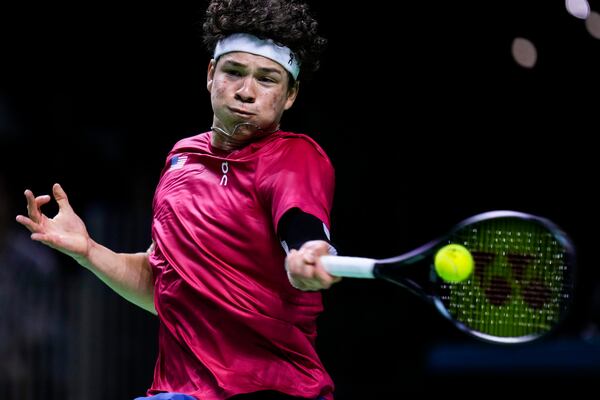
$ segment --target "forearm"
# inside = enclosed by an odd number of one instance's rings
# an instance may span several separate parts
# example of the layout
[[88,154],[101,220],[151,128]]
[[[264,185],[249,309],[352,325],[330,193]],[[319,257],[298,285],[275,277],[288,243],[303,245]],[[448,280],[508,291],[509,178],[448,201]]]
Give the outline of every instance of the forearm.
[[283,246],[287,253],[285,264],[290,284],[297,289],[311,291],[329,288],[334,283],[338,282],[340,278],[329,275],[320,263],[320,256],[328,254],[335,254],[336,250],[329,242],[329,235],[322,221],[310,214],[305,213],[299,209],[295,208],[288,211],[281,219],[278,226],[278,230]]
[[154,303],[154,280],[152,270],[148,260],[148,253],[134,253],[130,254],[122,253],[117,253],[97,243],[90,239],[89,249],[87,257],[75,258],[80,264],[92,272],[117,293],[125,299],[150,312],[156,314]]

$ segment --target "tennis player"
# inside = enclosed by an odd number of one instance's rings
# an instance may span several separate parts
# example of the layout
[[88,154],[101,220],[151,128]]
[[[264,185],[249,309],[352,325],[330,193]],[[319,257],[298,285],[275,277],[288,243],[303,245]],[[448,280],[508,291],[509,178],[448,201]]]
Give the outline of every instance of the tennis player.
[[304,3],[292,0],[212,0],[208,6],[204,28],[204,41],[212,54],[206,78],[214,115],[210,131],[178,141],[168,155],[153,200],[152,244],[146,253],[118,254],[91,240],[83,221],[75,214],[61,185],[55,184],[52,193],[60,208],[56,217],[49,219],[39,209],[51,200],[50,195],[35,197],[29,189],[25,193],[29,214],[16,219],[33,233],[31,237],[73,257],[123,297],[160,317],[159,352],[152,385],[143,399],[199,400],[246,399],[333,399],[334,386],[316,351],[317,317],[322,311],[321,291],[340,280],[326,273],[317,257],[336,252],[329,240],[330,213],[334,195],[334,168],[321,146],[306,135],[283,131],[279,126],[283,113],[293,105],[298,94],[300,78],[316,71],[325,40],[317,34],[317,23]]

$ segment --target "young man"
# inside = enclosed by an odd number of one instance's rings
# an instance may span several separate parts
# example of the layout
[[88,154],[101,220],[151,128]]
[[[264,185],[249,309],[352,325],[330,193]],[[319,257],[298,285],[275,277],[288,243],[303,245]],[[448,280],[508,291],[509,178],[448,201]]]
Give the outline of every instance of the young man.
[[217,0],[210,2],[204,27],[205,42],[214,55],[208,66],[207,83],[214,114],[211,131],[179,141],[169,154],[153,199],[152,245],[146,253],[117,254],[91,240],[84,224],[70,206],[65,192],[57,183],[52,189],[60,210],[52,220],[46,217],[39,208],[50,201],[50,196],[35,196],[27,189],[28,217],[18,215],[17,220],[32,232],[31,237],[73,257],[125,298],[160,317],[159,354],[149,395],[162,399],[222,400],[230,397],[332,399],[333,385],[315,350],[316,318],[322,310],[320,291],[339,281],[325,272],[318,257],[334,251],[327,240],[334,187],[334,170],[324,151],[307,136],[279,130],[282,114],[293,105],[298,93],[300,71],[311,72],[318,68],[317,57],[326,41],[317,35],[316,24],[306,5],[292,0]]

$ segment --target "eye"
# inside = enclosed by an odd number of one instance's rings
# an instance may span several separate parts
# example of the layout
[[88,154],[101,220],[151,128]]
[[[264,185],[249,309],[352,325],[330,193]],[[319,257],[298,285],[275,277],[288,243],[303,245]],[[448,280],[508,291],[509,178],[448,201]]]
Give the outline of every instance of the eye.
[[223,71],[228,75],[238,77],[242,76],[242,73],[240,71],[233,69],[227,69]]
[[273,83],[273,84],[277,83],[277,80],[271,77],[267,76],[262,76],[264,77],[260,77],[257,79],[261,82],[269,83]]

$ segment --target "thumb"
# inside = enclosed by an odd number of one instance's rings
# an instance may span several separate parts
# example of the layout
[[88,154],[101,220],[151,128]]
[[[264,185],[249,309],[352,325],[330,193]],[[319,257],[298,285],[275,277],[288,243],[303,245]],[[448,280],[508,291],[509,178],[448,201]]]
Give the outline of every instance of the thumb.
[[68,198],[65,192],[60,185],[60,184],[57,183],[53,185],[53,192],[55,199],[59,206],[59,209],[63,210],[68,210],[71,208],[69,202],[68,203]]

